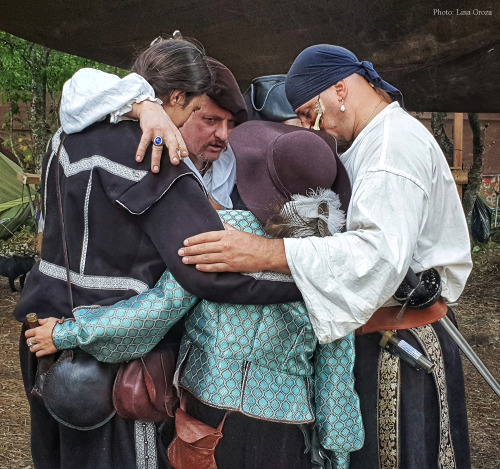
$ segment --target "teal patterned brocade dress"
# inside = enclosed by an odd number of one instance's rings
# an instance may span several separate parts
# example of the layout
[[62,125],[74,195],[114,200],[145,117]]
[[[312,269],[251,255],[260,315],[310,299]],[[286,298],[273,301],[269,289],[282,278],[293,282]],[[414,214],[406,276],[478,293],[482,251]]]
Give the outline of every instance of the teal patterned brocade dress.
[[[337,468],[348,468],[349,452],[359,449],[363,443],[364,435],[358,398],[354,388],[354,338],[352,334],[329,344],[320,345],[314,333],[305,307],[302,302],[268,305],[238,305],[200,300],[183,289],[175,280],[166,270],[153,289],[111,306],[77,307],[74,311],[75,318],[56,325],[52,336],[58,350],[78,347],[102,361],[119,362],[137,358],[154,348],[176,322],[186,315],[185,330],[181,345],[177,367],[176,385],[188,390],[203,403],[218,408],[235,410],[254,418],[293,424],[315,422],[322,446],[331,451]],[[241,230],[265,236],[261,225],[251,213],[246,211],[227,210],[218,212],[223,222],[230,224]],[[260,273],[263,277],[291,281],[291,277],[272,273]]]

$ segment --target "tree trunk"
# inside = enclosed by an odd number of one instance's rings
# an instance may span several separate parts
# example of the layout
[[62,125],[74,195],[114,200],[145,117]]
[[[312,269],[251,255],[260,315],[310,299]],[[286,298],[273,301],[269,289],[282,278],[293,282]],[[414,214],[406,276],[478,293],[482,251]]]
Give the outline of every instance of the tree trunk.
[[468,176],[468,184],[464,186],[463,197],[463,207],[470,232],[471,224],[471,220],[474,204],[482,182],[483,172],[483,158],[485,146],[484,141],[485,141],[486,127],[481,124],[478,113],[469,113],[468,116],[469,123],[473,134],[473,161]]
[[37,172],[41,172],[41,166],[46,147],[50,136],[50,130],[47,121],[47,107],[46,103],[47,83],[47,69],[49,61],[50,50],[42,46],[37,45],[33,45],[30,60],[32,75],[32,81],[31,86],[32,96],[30,114],[30,126],[32,131],[33,151],[33,171]]
[[10,139],[9,137],[10,143],[11,151],[17,160],[18,165],[22,168],[23,171],[25,171],[25,167],[15,147],[14,142],[14,131],[13,133],[14,125],[14,112],[11,108],[10,117],[10,126],[9,124]]
[[444,154],[449,165],[452,166],[453,162],[454,145],[447,136],[445,127],[447,119],[447,113],[441,112],[432,112],[430,124],[434,135]]

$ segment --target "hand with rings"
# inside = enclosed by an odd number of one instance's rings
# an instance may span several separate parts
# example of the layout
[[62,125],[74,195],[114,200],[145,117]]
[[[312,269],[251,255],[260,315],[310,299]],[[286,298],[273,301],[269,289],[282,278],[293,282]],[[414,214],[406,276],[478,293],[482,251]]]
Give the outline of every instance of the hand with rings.
[[52,333],[55,326],[60,320],[56,318],[39,319],[40,326],[32,329],[26,329],[25,334],[26,342],[29,349],[32,353],[35,353],[37,357],[55,353],[57,351],[52,337]]
[[151,168],[152,172],[158,172],[160,167],[160,162],[164,146],[167,147],[170,160],[172,164],[179,164],[182,159],[188,156],[188,151],[179,130],[173,123],[168,115],[161,106],[156,102],[146,100],[132,105],[132,111],[128,115],[139,120],[140,125],[143,132],[136,154],[136,161],[142,161],[149,145],[153,142],[153,146],[151,160]]

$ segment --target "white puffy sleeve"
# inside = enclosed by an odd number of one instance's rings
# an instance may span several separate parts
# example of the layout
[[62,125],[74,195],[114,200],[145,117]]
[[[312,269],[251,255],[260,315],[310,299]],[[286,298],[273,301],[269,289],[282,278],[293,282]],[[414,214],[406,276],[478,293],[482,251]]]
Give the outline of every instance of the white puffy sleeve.
[[68,134],[78,132],[109,115],[113,124],[125,118],[123,116],[132,110],[132,104],[146,100],[155,101],[162,104],[161,100],[155,98],[154,90],[148,82],[138,74],[132,73],[123,78],[95,69],[85,68],[76,72],[64,85],[61,99],[60,118],[63,130]]
[[407,272],[422,222],[428,209],[428,200],[421,188],[412,181],[394,174],[380,171],[369,175],[354,188],[347,220],[347,231],[323,238],[285,239],[285,250],[288,264],[295,282],[302,294],[315,332],[320,343],[328,343],[346,335],[366,323],[373,313],[390,299]]

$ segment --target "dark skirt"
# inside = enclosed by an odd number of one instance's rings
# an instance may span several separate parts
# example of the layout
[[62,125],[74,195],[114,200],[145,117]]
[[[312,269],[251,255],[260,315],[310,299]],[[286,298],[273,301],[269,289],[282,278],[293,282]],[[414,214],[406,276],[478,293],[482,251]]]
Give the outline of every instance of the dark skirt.
[[[230,412],[227,416],[222,431],[223,436],[215,450],[215,458],[217,465],[217,469],[234,469],[238,468],[253,469],[271,468],[276,469],[308,469],[312,468],[310,453],[306,453],[304,436],[298,425],[266,421],[250,417],[238,412]],[[224,416],[226,411],[203,404],[189,393],[186,393],[186,410],[192,416],[217,429]]]
[[[436,385],[432,374],[417,370],[401,360],[400,369],[400,379],[401,383],[399,433],[400,469],[426,469],[437,468],[441,433],[443,429],[440,417],[441,412]],[[355,366],[356,388],[359,395],[366,436],[363,448],[351,454],[351,469],[379,469],[379,438],[377,423],[377,406],[382,404],[377,402],[378,362],[381,349],[378,344],[381,337],[378,333],[356,336],[356,359]],[[439,323],[432,324],[441,345],[447,384],[443,387],[447,390],[452,446],[457,469],[470,469],[470,452],[463,371],[459,349]],[[412,334],[406,331],[398,331],[398,336],[421,352],[422,348]],[[455,323],[454,314],[449,310],[448,316]]]
[[[126,469],[136,469],[137,467],[133,421],[123,419],[115,415],[108,423],[94,430],[84,431],[73,429],[59,423],[48,412],[41,399],[32,397],[31,392],[34,384],[37,367],[37,359],[28,349],[24,335],[25,327],[22,327],[19,349],[22,374],[26,393],[30,405],[31,427],[31,448],[33,461],[35,469],[111,469],[115,468]],[[168,468],[165,451],[158,451],[158,468],[163,469]]]

